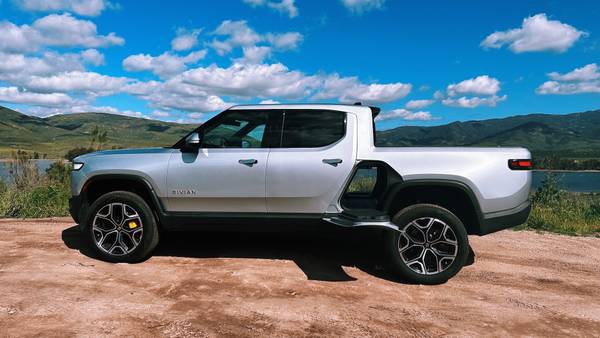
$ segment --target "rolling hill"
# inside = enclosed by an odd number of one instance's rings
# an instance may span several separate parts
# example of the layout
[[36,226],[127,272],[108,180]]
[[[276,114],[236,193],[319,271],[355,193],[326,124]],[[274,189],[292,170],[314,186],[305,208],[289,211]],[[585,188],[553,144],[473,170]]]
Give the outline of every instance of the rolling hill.
[[[563,115],[535,114],[477,121],[455,122],[445,125],[429,127],[405,126],[377,132],[377,146],[523,146],[529,148],[535,156],[557,155],[563,157],[600,157],[600,110]],[[105,147],[130,147],[167,146],[173,144],[196,126],[101,113],[87,113],[60,115],[44,118],[28,116],[0,106],[0,157],[8,157],[11,151],[18,149],[37,152],[51,158],[60,158],[71,148],[89,146],[92,132],[97,125],[101,130],[108,132],[108,140]]]
[[552,154],[574,157],[600,157],[600,110],[562,115],[536,114],[516,116],[505,118],[476,121],[456,122],[441,126],[427,127],[404,126],[379,132],[377,136],[377,143],[381,146],[522,146],[528,148],[537,156],[544,156]]
[[9,156],[12,151],[18,149],[37,152],[41,155],[46,154],[48,158],[60,158],[69,150],[76,147],[86,147],[90,145],[92,131],[98,126],[101,131],[107,131],[108,138],[104,148],[123,147],[168,146],[173,144],[196,126],[180,124],[102,113],[84,113],[52,116],[47,118],[41,118],[29,116],[0,106],[0,158]]

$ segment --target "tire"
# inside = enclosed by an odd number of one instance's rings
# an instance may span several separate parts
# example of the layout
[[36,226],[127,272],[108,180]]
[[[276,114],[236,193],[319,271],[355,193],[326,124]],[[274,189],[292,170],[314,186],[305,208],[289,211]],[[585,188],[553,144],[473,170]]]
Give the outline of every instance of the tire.
[[469,253],[469,244],[466,230],[460,219],[447,209],[434,204],[417,204],[402,209],[393,216],[392,222],[400,227],[400,231],[386,231],[384,238],[384,247],[388,257],[390,268],[404,280],[418,284],[439,284],[444,283],[459,272],[466,263]]
[[84,232],[95,254],[102,260],[110,262],[122,262],[133,263],[142,261],[149,256],[158,243],[159,238],[157,222],[152,211],[146,202],[136,194],[125,191],[114,191],[101,196],[91,205],[90,210],[86,218],[86,226]]

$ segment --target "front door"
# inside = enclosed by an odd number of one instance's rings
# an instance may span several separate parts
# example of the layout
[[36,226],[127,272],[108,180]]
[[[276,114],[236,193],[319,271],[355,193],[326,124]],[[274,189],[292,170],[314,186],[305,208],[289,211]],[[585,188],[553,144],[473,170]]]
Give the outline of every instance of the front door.
[[265,178],[269,150],[266,138],[270,112],[257,110],[247,111],[229,110],[197,129],[201,137],[201,145],[197,151],[182,151],[174,153],[170,159],[167,177],[168,195],[167,207],[169,211],[186,212],[223,212],[234,213],[253,212],[266,213]]

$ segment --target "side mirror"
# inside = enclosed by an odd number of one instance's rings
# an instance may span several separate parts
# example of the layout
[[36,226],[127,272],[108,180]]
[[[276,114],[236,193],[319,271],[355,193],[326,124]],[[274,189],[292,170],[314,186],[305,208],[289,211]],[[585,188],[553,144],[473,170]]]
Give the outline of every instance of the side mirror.
[[199,148],[201,143],[201,139],[200,135],[196,132],[194,132],[187,137],[185,141],[186,147],[186,148],[191,149],[197,149]]

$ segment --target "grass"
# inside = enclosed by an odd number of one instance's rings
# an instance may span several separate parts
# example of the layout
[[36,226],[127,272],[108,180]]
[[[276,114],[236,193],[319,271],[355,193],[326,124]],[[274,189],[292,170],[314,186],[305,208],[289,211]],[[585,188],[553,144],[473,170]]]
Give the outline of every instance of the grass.
[[533,207],[530,215],[526,223],[514,229],[519,230],[532,229],[538,231],[546,231],[571,235],[600,235],[600,194],[596,193],[576,193],[568,192],[558,189],[558,182],[555,175],[551,173],[547,173],[544,181],[541,187],[534,192],[531,197]]
[[11,184],[0,181],[0,218],[37,218],[69,215],[68,208],[68,200],[70,196],[69,165],[61,160],[52,164],[45,174],[40,174],[36,164],[26,153],[13,153],[13,160],[10,164],[11,168]]

